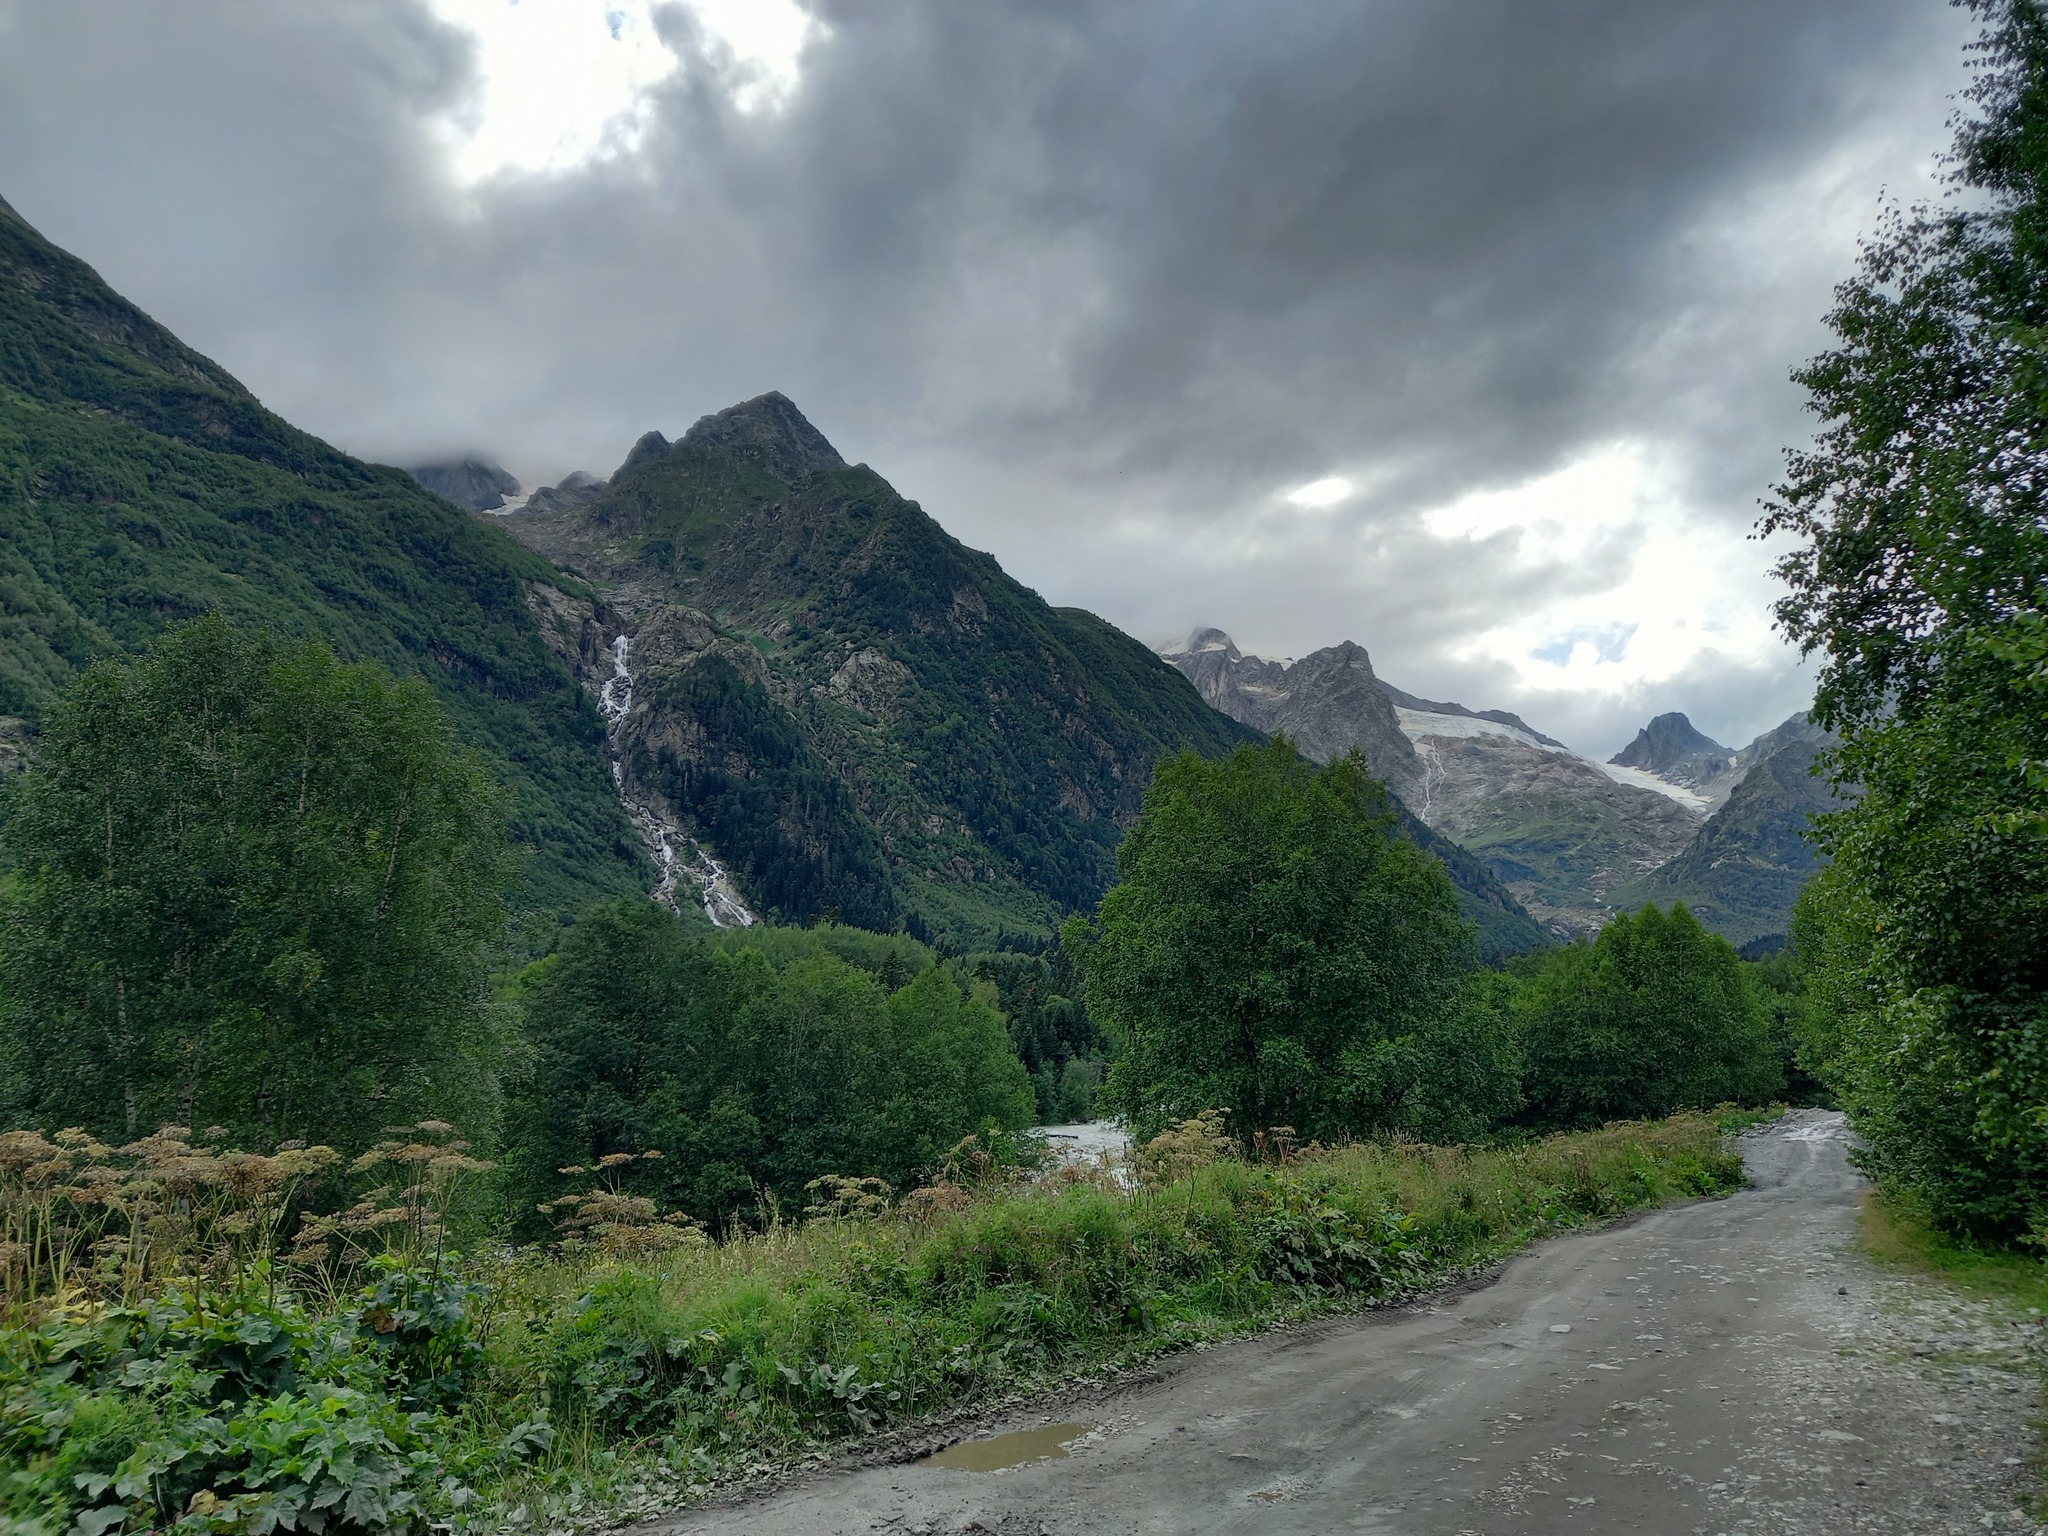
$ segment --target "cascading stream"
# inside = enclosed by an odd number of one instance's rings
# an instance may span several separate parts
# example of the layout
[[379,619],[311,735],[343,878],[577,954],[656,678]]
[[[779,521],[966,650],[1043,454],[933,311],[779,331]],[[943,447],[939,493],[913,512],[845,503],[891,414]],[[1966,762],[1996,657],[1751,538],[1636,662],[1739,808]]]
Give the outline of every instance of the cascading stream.
[[[756,917],[745,904],[725,867],[666,817],[628,792],[624,779],[621,735],[633,701],[630,636],[622,632],[610,645],[615,670],[598,691],[598,706],[606,721],[611,771],[622,803],[662,871],[653,898],[675,909],[678,878],[686,873],[698,889],[707,918],[717,927],[743,927],[755,925]],[[686,861],[677,850],[685,848],[690,856]]]

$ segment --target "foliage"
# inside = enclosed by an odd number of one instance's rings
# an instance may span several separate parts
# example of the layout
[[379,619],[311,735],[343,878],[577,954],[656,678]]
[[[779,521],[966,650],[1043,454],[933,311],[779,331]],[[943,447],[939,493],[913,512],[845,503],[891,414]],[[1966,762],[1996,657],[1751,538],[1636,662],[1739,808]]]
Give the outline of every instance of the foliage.
[[1824,1083],[1811,1072],[1804,1059],[1805,1043],[1810,1031],[1808,1020],[1813,1004],[1809,992],[1808,966],[1797,948],[1782,942],[1778,946],[1754,958],[1745,955],[1743,971],[1765,1016],[1772,1057],[1778,1062],[1784,1085],[1780,1097],[1788,1105],[1819,1105],[1833,1107],[1832,1096]]
[[1401,834],[1441,862],[1454,884],[1461,915],[1474,924],[1478,956],[1482,963],[1494,967],[1509,959],[1553,944],[1550,933],[1533,918],[1478,849],[1478,843],[1461,844],[1430,827],[1406,807],[1397,803],[1396,811]]
[[1398,1129],[1453,1140],[1485,1129],[1467,1107],[1511,1097],[1514,1068],[1486,1014],[1471,1006],[1464,981],[1474,968],[1473,942],[1442,866],[1392,831],[1387,796],[1355,753],[1320,769],[1301,760],[1283,737],[1214,764],[1187,753],[1162,765],[1139,820],[1118,852],[1119,879],[1091,923],[1074,923],[1067,932],[1091,1011],[1122,1049],[1105,1084],[1105,1097],[1143,1136],[1211,1106],[1228,1105],[1234,1123],[1251,1129],[1285,1124],[1314,1139]]
[[515,1504],[551,1516],[651,1513],[687,1498],[709,1475],[1087,1368],[1128,1361],[1286,1317],[1398,1295],[1501,1254],[1539,1234],[1663,1199],[1731,1190],[1741,1173],[1711,1121],[1697,1118],[1498,1148],[1351,1147],[1251,1165],[1232,1156],[1212,1115],[1173,1134],[1200,1149],[1131,1190],[1111,1180],[1049,1179],[1023,1185],[1005,1171],[1002,1144],[961,1150],[944,1198],[884,1208],[885,1189],[869,1179],[820,1179],[814,1220],[632,1252],[587,1243],[432,1268],[418,1252],[379,1258],[334,1292],[276,1283],[261,1264],[219,1283],[189,1281],[204,1265],[170,1263],[147,1294],[112,1306],[83,1295],[41,1302],[0,1330],[0,1516],[21,1531],[232,1533],[318,1529],[327,1536],[498,1527]]
[[938,962],[931,949],[904,933],[878,933],[827,921],[805,928],[776,925],[721,930],[715,940],[723,948],[758,952],[780,971],[793,962],[824,954],[873,975],[885,990],[894,991]]
[[1858,1237],[1860,1248],[1888,1266],[1935,1277],[1962,1291],[2003,1305],[2022,1326],[2038,1326],[2037,1319],[2048,1312],[2048,1265],[2039,1253],[1987,1246],[1961,1239],[1932,1220],[1913,1198],[1876,1191],[1866,1196],[1859,1214]]
[[1810,1059],[1863,1131],[1870,1170],[1957,1230],[2010,1241],[2048,1214],[2048,845],[2047,716],[2042,695],[2048,601],[2047,396],[2042,361],[2048,311],[2048,11],[2036,0],[1972,0],[1983,22],[1973,114],[1960,122],[1950,168],[1962,196],[1940,209],[1891,214],[1838,295],[1830,322],[1840,344],[1800,372],[1822,426],[1811,450],[1795,454],[1765,527],[1797,533],[1802,543],[1779,567],[1791,590],[1778,609],[1784,631],[1824,657],[1815,715],[1845,738],[1833,773],[1865,788],[1859,803],[1823,819],[1822,841],[1835,870],[1802,917],[1817,981]]
[[322,645],[246,636],[215,617],[170,630],[142,659],[96,663],[49,712],[33,770],[13,781],[5,841],[18,866],[0,937],[0,1040],[10,1112],[46,1126],[80,1125],[107,1139],[127,1140],[160,1123],[219,1125],[241,1145],[319,1140],[351,1154],[366,1147],[389,1121],[444,1104],[479,1128],[493,1123],[501,1029],[487,999],[488,964],[503,923],[504,835],[492,783],[475,755],[455,744],[428,689],[365,664],[342,666]]
[[993,987],[1016,1053],[1032,1077],[1038,1118],[1043,1123],[1073,1123],[1091,1119],[1104,1068],[1107,1043],[1074,993],[1080,980],[1064,950],[1045,956],[1022,953],[979,953],[957,962],[959,974]]
[[510,832],[520,852],[521,900],[556,912],[641,887],[645,859],[616,802],[595,707],[546,647],[527,597],[534,583],[587,591],[501,532],[424,491],[399,471],[361,463],[279,420],[215,365],[193,353],[19,220],[0,212],[0,591],[0,713],[35,720],[94,657],[141,649],[168,627],[210,611],[290,637],[321,636],[342,655],[426,680],[464,742],[484,754],[507,789]]
[[[784,936],[764,943],[696,937],[669,912],[634,901],[598,909],[524,983],[523,1006],[536,1061],[520,1101],[513,1155],[522,1205],[559,1191],[558,1169],[653,1147],[664,1153],[658,1164],[636,1170],[637,1189],[705,1221],[724,1222],[767,1201],[801,1210],[807,1185],[823,1175],[875,1176],[900,1189],[914,1185],[958,1139],[991,1121],[1010,1130],[1030,1124],[1035,1101],[986,984],[966,991],[951,972],[923,965],[890,943],[863,946],[833,929],[803,946]],[[833,949],[870,950],[877,972],[847,964]]]
[[1767,1101],[1782,1088],[1782,1067],[1771,1038],[1769,1016],[1732,948],[1678,905],[1667,913],[1653,906],[1614,918],[1594,940],[1554,949],[1534,958],[1507,1003],[1523,1040],[1528,1122],[1545,1127],[1569,1127],[1708,1108],[1723,1102],[1753,1104]]
[[172,1279],[220,1285],[274,1255],[302,1186],[338,1164],[339,1156],[330,1147],[290,1147],[268,1156],[194,1145],[182,1127],[166,1127],[126,1147],[112,1149],[75,1128],[59,1132],[53,1141],[34,1131],[0,1132],[0,1295],[6,1299],[0,1318],[11,1322],[20,1308],[83,1290],[132,1303]]

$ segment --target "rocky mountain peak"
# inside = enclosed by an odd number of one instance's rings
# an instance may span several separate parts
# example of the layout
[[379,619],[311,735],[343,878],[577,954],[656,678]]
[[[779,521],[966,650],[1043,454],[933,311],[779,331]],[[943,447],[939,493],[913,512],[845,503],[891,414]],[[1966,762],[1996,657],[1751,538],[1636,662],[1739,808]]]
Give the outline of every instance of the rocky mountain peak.
[[528,499],[523,510],[530,517],[572,513],[590,504],[604,491],[607,482],[586,471],[579,470],[567,475],[557,485],[536,490]]
[[844,458],[787,397],[778,391],[770,392],[701,418],[681,438],[679,446],[721,449],[758,462],[777,477],[793,483],[807,479],[813,474],[847,468]]
[[465,456],[457,461],[413,467],[408,472],[424,488],[471,512],[494,511],[504,506],[507,497],[517,495],[522,488],[521,482],[493,461],[477,456]]
[[1167,647],[1161,654],[1167,657],[1182,655],[1195,655],[1214,652],[1233,660],[1241,658],[1241,653],[1230,636],[1216,627],[1204,627],[1193,630],[1185,643],[1178,647]]
[[1626,748],[1609,760],[1612,764],[1662,774],[1694,768],[1698,759],[1711,756],[1730,757],[1734,751],[1699,732],[1682,712],[1669,712],[1655,717]]
[[1355,746],[1364,753],[1374,773],[1407,801],[1421,788],[1422,766],[1373,670],[1366,650],[1350,640],[1317,651],[1291,663],[1244,655],[1225,632],[1212,628],[1195,629],[1183,647],[1164,650],[1161,656],[1190,680],[1207,703],[1238,721],[1267,732],[1284,732],[1305,755],[1320,762],[1334,759]]
[[659,430],[649,430],[637,440],[620,467],[622,471],[648,459],[666,454],[672,445]]

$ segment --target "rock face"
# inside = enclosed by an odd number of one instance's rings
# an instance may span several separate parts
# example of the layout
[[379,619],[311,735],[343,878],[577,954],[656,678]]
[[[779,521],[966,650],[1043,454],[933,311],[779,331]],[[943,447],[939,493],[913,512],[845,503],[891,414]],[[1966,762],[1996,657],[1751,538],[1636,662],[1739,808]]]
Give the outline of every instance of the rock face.
[[1306,758],[1329,762],[1355,747],[1363,753],[1372,770],[1405,804],[1416,805],[1423,783],[1423,766],[1401,725],[1388,691],[1375,675],[1367,651],[1349,640],[1291,662],[1244,655],[1225,632],[1211,628],[1195,630],[1184,644],[1162,652],[1163,658],[1187,676],[1208,703],[1235,719],[1270,734],[1284,732]]
[[1507,730],[1446,734],[1438,729],[1444,717],[1404,711],[1427,770],[1428,788],[1423,811],[1431,825],[1485,860],[1529,911],[1559,935],[1597,930],[1614,914],[1616,890],[1675,855],[1690,842],[1702,823],[1698,810],[1654,790],[1616,781],[1587,759]]
[[521,515],[529,515],[572,512],[593,500],[604,490],[606,482],[588,472],[575,471],[554,486],[542,488],[532,493],[521,510]]
[[1652,774],[1666,783],[1692,789],[1716,806],[1723,801],[1754,759],[1745,752],[1727,748],[1695,729],[1684,713],[1672,712],[1656,716],[1624,750],[1609,760],[1611,764]]
[[496,464],[476,457],[467,457],[457,462],[415,467],[408,471],[422,487],[471,512],[494,511],[505,506],[506,498],[518,495],[522,487],[518,480]]
[[1812,773],[1817,757],[1839,742],[1800,714],[1743,748],[1740,775],[1721,804],[1685,848],[1660,868],[1634,881],[1618,894],[1627,903],[1684,901],[1702,921],[1738,945],[1787,933],[1799,894],[1823,861],[1806,835],[1813,816],[1842,806],[1826,779]]

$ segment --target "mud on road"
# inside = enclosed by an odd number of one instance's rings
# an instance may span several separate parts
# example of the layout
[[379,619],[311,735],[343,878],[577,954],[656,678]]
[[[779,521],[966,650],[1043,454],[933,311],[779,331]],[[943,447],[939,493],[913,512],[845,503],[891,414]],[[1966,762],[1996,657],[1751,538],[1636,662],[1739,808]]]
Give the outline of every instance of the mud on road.
[[1753,1187],[1727,1199],[1664,1209],[1627,1225],[1554,1239],[1507,1263],[1492,1283],[1401,1308],[1216,1347],[1130,1386],[1056,1398],[976,1427],[977,1436],[1074,1424],[1034,1441],[1039,1451],[1067,1436],[1066,1455],[991,1472],[913,1463],[829,1472],[751,1503],[707,1508],[638,1529],[641,1535],[910,1536],[1118,1536],[1122,1533],[1384,1533],[1389,1536],[1888,1533],[2043,1532],[2021,1507],[2035,1490],[2036,1330],[1931,1282],[1881,1270],[1855,1249],[1856,1212],[1866,1186],[1848,1165],[1840,1116],[1803,1110],[1742,1138]]

